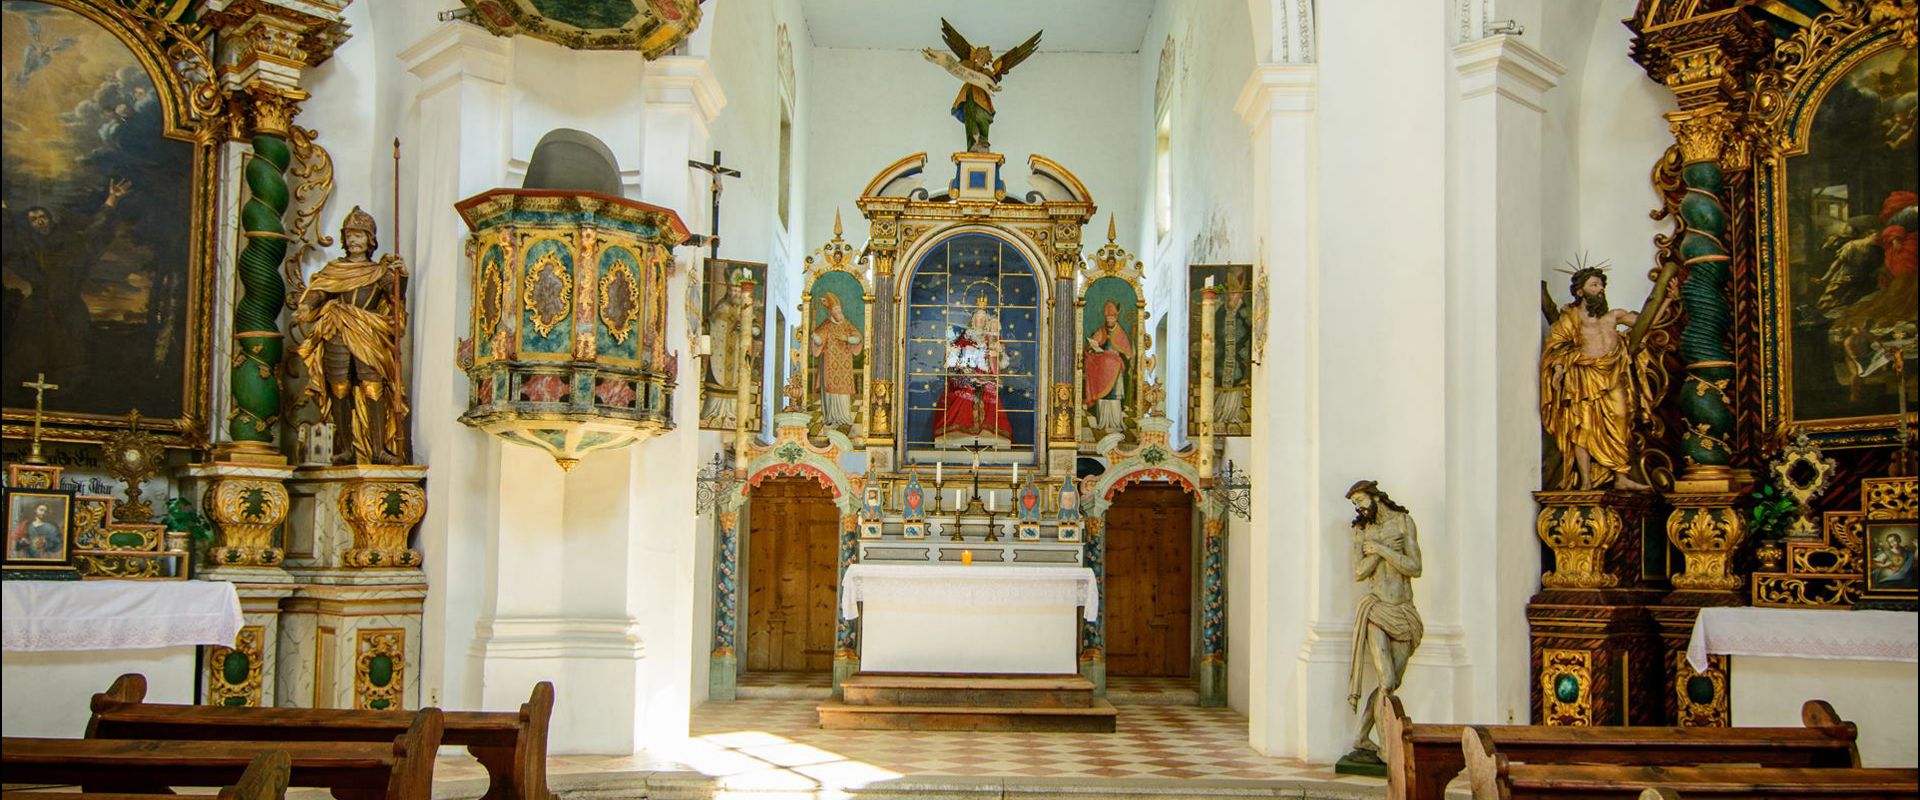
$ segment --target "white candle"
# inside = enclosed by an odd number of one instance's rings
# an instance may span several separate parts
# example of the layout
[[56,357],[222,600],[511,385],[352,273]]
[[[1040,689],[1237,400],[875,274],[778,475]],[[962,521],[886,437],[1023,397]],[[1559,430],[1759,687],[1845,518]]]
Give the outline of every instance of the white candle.
[[935,482],[937,486],[943,483],[943,462],[936,462],[936,471]]
[[1012,475],[1012,484],[1016,486],[1019,484],[1020,477],[1019,479],[1020,468],[1017,462],[1013,464]]
[[996,494],[994,491],[990,490],[987,497],[987,509],[990,513],[996,510]]

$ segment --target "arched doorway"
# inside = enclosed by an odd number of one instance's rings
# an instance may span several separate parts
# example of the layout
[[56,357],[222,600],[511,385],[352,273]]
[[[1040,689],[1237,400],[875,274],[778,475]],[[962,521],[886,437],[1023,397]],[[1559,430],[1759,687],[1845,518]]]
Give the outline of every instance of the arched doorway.
[[769,478],[751,490],[744,566],[747,573],[745,672],[831,672],[835,649],[840,543],[840,513],[829,491],[811,478]]
[[1134,484],[1117,493],[1105,515],[1105,653],[1107,677],[1190,678],[1194,673],[1196,635],[1194,621],[1196,558],[1193,498],[1176,485]]

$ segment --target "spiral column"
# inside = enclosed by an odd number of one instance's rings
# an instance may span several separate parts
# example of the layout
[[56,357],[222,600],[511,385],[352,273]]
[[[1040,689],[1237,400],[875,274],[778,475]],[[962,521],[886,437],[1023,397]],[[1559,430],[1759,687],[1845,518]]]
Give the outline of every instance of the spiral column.
[[282,220],[291,196],[284,176],[292,155],[283,131],[257,130],[251,139],[253,154],[244,167],[248,196],[240,211],[240,225],[246,244],[237,259],[236,272],[241,291],[234,309],[234,359],[230,380],[232,407],[228,422],[229,435],[239,450],[273,450],[280,406],[280,365],[285,341],[277,322],[284,304],[285,286],[279,270],[289,247]]

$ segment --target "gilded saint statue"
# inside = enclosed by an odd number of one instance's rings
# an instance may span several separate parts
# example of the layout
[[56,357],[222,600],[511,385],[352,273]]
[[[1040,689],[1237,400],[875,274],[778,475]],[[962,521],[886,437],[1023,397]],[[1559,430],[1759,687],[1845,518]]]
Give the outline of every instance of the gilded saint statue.
[[333,423],[337,434],[334,463],[400,464],[407,458],[407,417],[409,409],[401,374],[401,343],[406,331],[405,293],[408,274],[403,260],[394,254],[373,258],[378,245],[374,219],[356,205],[343,224],[340,237],[346,255],[327,263],[309,280],[294,309],[294,323],[306,330],[296,352],[309,377],[305,395],[317,405],[322,421]]
[[1632,448],[1635,424],[1648,419],[1654,404],[1647,378],[1652,356],[1636,346],[1620,328],[1633,326],[1644,313],[1609,307],[1605,292],[1608,281],[1603,266],[1586,266],[1573,271],[1570,286],[1573,301],[1562,307],[1550,330],[1541,357],[1541,419],[1546,432],[1552,436],[1563,457],[1560,475],[1549,480],[1561,490],[1589,490],[1607,486],[1628,490],[1648,490],[1649,485],[1632,477],[1635,458]]
[[964,83],[951,108],[952,116],[964,124],[968,150],[977,153],[990,152],[988,131],[995,115],[992,94],[1001,91],[1000,79],[1036,50],[1043,32],[1037,32],[1027,40],[995,59],[989,47],[973,45],[942,17],[942,37],[951,54],[925,47],[922,52],[926,59],[940,66]]
[[[1370,739],[1380,694],[1393,695],[1400,686],[1411,656],[1423,638],[1424,626],[1413,600],[1412,580],[1422,575],[1422,560],[1415,524],[1406,508],[1393,501],[1373,480],[1357,481],[1345,495],[1357,511],[1352,523],[1356,581],[1364,582],[1368,590],[1356,607],[1349,679],[1349,704],[1362,714],[1351,752],[1342,761],[1379,765],[1379,746]],[[1361,690],[1365,667],[1371,662],[1379,683],[1361,706]]]

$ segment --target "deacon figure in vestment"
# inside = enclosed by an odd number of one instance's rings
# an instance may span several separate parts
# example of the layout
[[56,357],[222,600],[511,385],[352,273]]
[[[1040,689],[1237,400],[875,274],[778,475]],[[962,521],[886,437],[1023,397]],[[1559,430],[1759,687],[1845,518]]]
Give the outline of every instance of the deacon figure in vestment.
[[[1362,480],[1353,485],[1345,496],[1357,510],[1352,523],[1356,581],[1364,582],[1369,590],[1356,606],[1348,701],[1362,716],[1348,761],[1380,764],[1379,747],[1370,738],[1380,694],[1394,695],[1400,685],[1411,656],[1423,637],[1424,626],[1412,599],[1411,580],[1422,574],[1422,559],[1415,525],[1406,509],[1392,500],[1373,480]],[[1380,684],[1368,695],[1363,708],[1360,704],[1363,673],[1368,662],[1373,665]]]
[[822,424],[830,427],[849,426],[853,425],[853,396],[856,390],[855,357],[861,352],[863,341],[862,333],[845,316],[840,297],[832,292],[822,292],[819,296],[826,318],[811,332],[810,341],[813,354],[817,359],[818,378],[817,387],[822,399]]
[[1605,293],[1607,278],[1601,267],[1583,267],[1574,272],[1570,285],[1573,301],[1564,307],[1550,329],[1541,357],[1541,418],[1547,433],[1554,438],[1566,464],[1557,480],[1557,489],[1591,490],[1610,484],[1617,489],[1646,490],[1651,487],[1629,475],[1635,463],[1632,445],[1634,423],[1648,418],[1654,401],[1646,377],[1652,357],[1643,350],[1633,351],[1620,327],[1634,325],[1641,313],[1609,307]]
[[[334,422],[338,436],[347,440],[335,447],[335,463],[400,464],[407,458],[406,421],[409,409],[401,372],[401,340],[405,333],[405,284],[408,274],[403,260],[393,253],[374,259],[378,234],[372,217],[356,205],[343,224],[340,237],[346,256],[326,263],[309,281],[294,309],[294,322],[307,328],[296,352],[309,377],[305,395],[316,403],[323,421]],[[377,433],[374,422],[376,407],[381,407],[381,424]]]
[[1120,311],[1116,302],[1109,300],[1103,304],[1104,323],[1088,338],[1084,360],[1085,377],[1084,402],[1094,410],[1094,428],[1109,433],[1123,431],[1125,426],[1124,404],[1127,390],[1127,377],[1134,362],[1135,354],[1128,332],[1119,322]]

